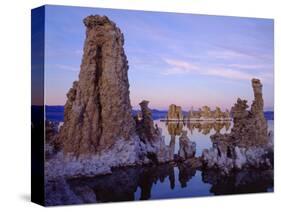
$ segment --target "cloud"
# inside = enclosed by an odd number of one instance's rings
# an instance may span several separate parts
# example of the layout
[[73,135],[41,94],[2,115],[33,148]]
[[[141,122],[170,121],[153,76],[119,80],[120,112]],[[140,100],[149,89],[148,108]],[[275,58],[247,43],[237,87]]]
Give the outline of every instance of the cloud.
[[258,70],[256,69],[262,69],[270,67],[268,66],[270,65],[256,64],[229,64],[228,66],[233,68],[244,69],[254,69]]
[[245,72],[239,71],[240,70],[229,69],[225,69],[222,68],[218,69],[210,69],[205,71],[207,72],[203,72],[200,74],[205,75],[214,76],[226,78],[230,79],[241,80],[249,80],[253,78],[254,78],[254,76]]
[[225,45],[216,45],[216,47],[212,50],[207,51],[207,55],[210,57],[217,59],[222,59],[226,60],[231,59],[245,59],[260,60],[267,61],[272,59],[273,57],[272,52],[268,52],[263,49],[262,50],[258,48],[251,46],[246,46],[248,47],[242,46],[235,46],[227,44],[223,44]]
[[72,66],[60,64],[57,64],[56,66],[57,68],[69,71],[78,72],[79,70],[79,68]]
[[227,50],[216,50],[208,51],[207,54],[208,56],[219,59],[232,59],[243,58],[247,58],[252,57],[252,56],[246,53],[233,50],[229,49]]
[[[271,73],[263,73],[265,72],[259,73],[255,72],[255,74],[249,73],[248,72],[237,69],[239,67],[241,68],[243,65],[233,64],[222,66],[205,67],[195,64],[181,60],[171,59],[164,59],[164,60],[169,67],[167,69],[163,74],[166,75],[190,74],[196,74],[206,76],[220,77],[221,78],[236,80],[249,80],[253,78],[257,78],[257,77],[265,81],[274,77],[272,75]],[[254,68],[254,65],[244,65],[244,69],[245,68]],[[230,68],[230,66],[237,67],[235,68]]]
[[166,75],[173,74],[178,74],[189,73],[195,70],[198,70],[199,68],[198,66],[189,62],[184,61],[180,60],[170,59],[164,59],[165,63],[169,65],[170,67],[170,68],[166,70],[164,74]]
[[179,60],[169,59],[165,59],[165,60],[167,64],[175,66],[180,69],[186,69],[191,70],[198,69],[198,66],[195,65],[191,63],[185,61]]

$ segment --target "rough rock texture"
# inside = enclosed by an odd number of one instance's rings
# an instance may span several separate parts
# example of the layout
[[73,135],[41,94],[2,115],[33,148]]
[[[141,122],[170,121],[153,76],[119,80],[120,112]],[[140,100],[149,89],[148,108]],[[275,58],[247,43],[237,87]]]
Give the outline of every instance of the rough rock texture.
[[190,119],[200,119],[201,115],[201,109],[198,110],[200,111],[194,111],[193,106],[192,106],[188,114],[187,118]]
[[182,120],[183,118],[182,110],[180,106],[177,106],[173,104],[172,103],[169,107],[168,114],[168,120]]
[[50,178],[60,176],[90,176],[100,174],[111,173],[111,167],[133,165],[142,162],[139,157],[143,155],[139,138],[136,134],[135,129],[135,122],[131,114],[132,110],[129,97],[128,66],[123,47],[124,41],[123,35],[118,27],[106,17],[97,15],[85,17],[84,22],[86,29],[86,39],[84,45],[84,50],[79,79],[73,83],[73,87],[68,91],[64,112],[64,123],[60,130],[57,139],[62,146],[62,151],[46,162],[46,176]]
[[46,138],[45,147],[45,155],[46,159],[50,158],[51,157],[58,151],[61,149],[61,143],[59,143],[57,139],[56,139],[58,131],[59,126],[58,128],[59,123],[55,122],[47,121],[45,123],[45,134]]
[[220,169],[223,173],[228,174],[233,170],[237,170],[250,168],[265,169],[272,169],[274,165],[273,156],[273,135],[271,132],[268,137],[268,144],[262,146],[258,146],[240,147],[232,144],[226,145],[225,143],[215,142],[212,148],[203,150],[202,157],[205,168],[210,169]]
[[191,120],[204,120],[221,121],[230,121],[231,119],[230,113],[226,108],[226,111],[224,112],[221,111],[220,107],[215,107],[217,108],[213,111],[207,106],[203,106],[203,107],[198,110],[199,111],[194,111],[192,107],[188,114],[188,119]]
[[252,79],[252,85],[254,93],[254,97],[255,97],[250,110],[247,110],[248,106],[246,100],[242,100],[238,98],[237,102],[231,110],[233,115],[233,120],[234,124],[231,130],[230,134],[225,134],[223,135],[219,134],[215,134],[212,138],[215,140],[219,140],[224,141],[228,143],[234,143],[240,147],[258,146],[262,146],[267,144],[268,140],[267,129],[267,122],[264,116],[263,109],[262,85],[258,79]]
[[203,106],[201,112],[201,117],[206,118],[211,118],[212,117],[212,113],[211,112],[210,107],[206,106]]
[[123,47],[124,41],[123,35],[120,30],[115,24],[106,17],[97,15],[85,17],[84,22],[86,29],[86,38],[84,46],[84,52],[79,76],[79,80],[74,82],[72,87],[67,94],[67,100],[64,113],[64,123],[59,132],[57,140],[62,145],[62,150],[46,161],[45,166],[47,180],[58,177],[67,177],[92,176],[111,173],[111,167],[131,166],[150,163],[152,162],[159,163],[167,162],[172,160],[175,146],[172,141],[170,146],[165,145],[164,138],[161,134],[161,130],[154,126],[150,110],[148,107],[148,101],[140,102],[141,112],[134,121],[132,114],[132,110],[129,97],[128,66]]
[[144,100],[139,104],[141,108],[141,112],[137,118],[136,121],[136,126],[137,132],[142,142],[146,143],[147,141],[149,142],[153,142],[158,135],[159,133],[158,129],[155,128],[154,125],[152,117],[152,114],[148,106],[149,101]]
[[145,100],[140,103],[141,108],[141,112],[140,116],[143,118],[139,119],[138,117],[135,118],[136,122],[136,130],[139,137],[141,141],[141,146],[147,157],[154,162],[159,163],[167,162],[173,160],[173,156],[175,147],[175,142],[172,138],[170,144],[168,147],[165,143],[164,136],[163,138],[161,129],[156,126],[154,127],[151,111],[148,106],[148,101]]
[[182,134],[179,139],[179,151],[178,153],[179,157],[183,159],[184,160],[194,157],[196,152],[196,143],[189,140],[189,138],[187,136],[187,131],[182,131]]
[[203,159],[207,168],[218,168],[222,170],[226,173],[233,169],[241,169],[245,167],[264,168],[273,168],[273,133],[267,133],[267,123],[263,112],[263,108],[262,85],[258,79],[252,79],[252,85],[255,99],[254,100],[250,110],[247,110],[248,106],[246,100],[237,99],[237,102],[232,109],[233,119],[234,124],[229,134],[223,134],[217,133],[211,137],[214,146],[208,150],[204,150],[202,154]]
[[251,140],[256,140],[262,145],[267,143],[267,122],[264,116],[264,110],[263,112],[264,107],[264,103],[262,93],[262,85],[260,81],[261,80],[255,79],[252,80],[252,85],[254,93],[254,100],[251,106],[251,111],[253,119],[253,126],[256,130],[256,133],[252,133],[254,134],[254,138]]
[[72,154],[78,157],[81,155],[97,153],[112,146],[118,138],[128,142],[134,135],[134,121],[131,115],[131,108],[129,96],[129,85],[127,73],[128,69],[127,61],[123,48],[124,40],[123,35],[118,27],[105,16],[89,16],[83,20],[86,27],[86,39],[84,45],[84,52],[79,76],[79,80],[74,82],[72,88],[68,91],[64,115],[64,124],[60,132],[59,139],[63,144],[63,150],[65,154]]

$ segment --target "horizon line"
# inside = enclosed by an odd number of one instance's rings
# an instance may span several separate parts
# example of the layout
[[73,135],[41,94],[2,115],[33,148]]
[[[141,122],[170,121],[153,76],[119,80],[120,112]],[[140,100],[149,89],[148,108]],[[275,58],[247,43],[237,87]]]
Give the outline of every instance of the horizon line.
[[[168,109],[151,108],[149,109],[151,110],[155,110],[164,111],[168,111]],[[54,106],[64,107],[64,105],[58,105],[60,104],[52,105],[44,104],[45,107],[46,106],[47,106],[56,107]],[[273,107],[269,109],[265,109],[262,111],[266,112],[268,111],[270,112],[274,112],[274,107]],[[183,112],[187,112],[190,110],[186,110],[182,109]],[[43,105],[30,105],[33,106],[44,106]],[[141,110],[139,109],[134,109],[132,106],[132,110]],[[200,108],[199,106],[198,110]],[[210,108],[211,110],[213,109],[211,108]],[[195,109],[194,111],[196,111]]]

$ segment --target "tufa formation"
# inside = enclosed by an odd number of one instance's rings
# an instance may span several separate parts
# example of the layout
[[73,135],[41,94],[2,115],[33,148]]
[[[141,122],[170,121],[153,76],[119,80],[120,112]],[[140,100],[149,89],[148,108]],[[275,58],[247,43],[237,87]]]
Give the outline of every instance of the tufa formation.
[[86,27],[86,37],[84,45],[84,52],[79,76],[79,80],[74,82],[72,87],[67,94],[67,101],[65,105],[64,118],[64,123],[56,137],[56,143],[59,143],[61,150],[46,162],[46,179],[51,179],[55,177],[62,176],[72,177],[75,176],[92,176],[111,173],[111,168],[116,167],[138,165],[152,163],[161,163],[173,160],[174,144],[167,146],[161,133],[161,129],[154,125],[148,105],[148,101],[144,101],[140,103],[141,109],[139,116],[134,119],[132,115],[132,109],[129,97],[128,64],[123,48],[124,40],[123,35],[118,27],[105,16],[94,15],[84,19],[84,23]]
[[127,59],[123,48],[124,40],[123,35],[118,27],[105,16],[89,16],[83,20],[86,27],[86,39],[84,45],[84,52],[79,76],[79,80],[74,82],[72,87],[67,94],[67,101],[65,105],[64,120],[64,124],[60,132],[59,139],[63,144],[63,150],[65,154],[73,154],[78,157],[82,154],[92,154],[111,147],[117,139],[126,140],[131,139],[134,134],[135,123],[131,115],[131,108],[129,96],[128,67]]
[[196,152],[196,143],[189,140],[189,138],[187,136],[187,131],[182,131],[182,134],[179,139],[179,150],[178,154],[181,159],[185,160],[194,157]]
[[217,168],[228,174],[232,169],[253,168],[273,168],[273,132],[267,133],[267,123],[263,111],[262,83],[257,79],[252,79],[252,86],[254,94],[254,100],[250,110],[246,110],[248,109],[247,101],[238,98],[237,103],[232,107],[231,111],[233,115],[233,126],[229,134],[223,134],[217,133],[211,136],[213,143],[213,147],[208,150],[203,150],[202,157],[206,168]]
[[149,101],[144,100],[140,103],[139,104],[141,108],[141,111],[136,118],[136,129],[137,133],[139,136],[141,141],[145,143],[148,142],[153,143],[153,142],[157,136],[158,132],[158,129],[155,128],[154,125],[152,117],[152,114],[148,106]]
[[234,143],[241,147],[257,146],[261,146],[266,144],[268,140],[267,137],[267,122],[264,116],[263,108],[264,106],[262,94],[262,85],[259,79],[252,79],[252,86],[254,94],[254,99],[250,110],[247,110],[249,106],[247,104],[247,100],[242,100],[238,97],[237,103],[232,107],[231,111],[233,115],[233,126],[231,130],[230,134],[226,134],[222,135],[220,134],[216,134],[212,137],[214,141],[215,140],[220,140],[229,143]]
[[203,120],[218,121],[231,121],[231,117],[229,111],[228,112],[227,108],[225,112],[221,111],[220,107],[215,107],[217,108],[213,111],[207,106],[203,106],[201,109],[200,107],[198,111],[194,111],[193,108],[193,106],[189,112],[187,119],[190,120],[205,121]]
[[172,137],[169,145],[165,144],[164,138],[162,135],[161,128],[158,128],[158,125],[154,126],[153,120],[152,118],[151,111],[148,106],[148,101],[145,100],[140,103],[141,111],[139,115],[140,116],[135,117],[136,123],[136,131],[139,137],[141,142],[142,150],[145,154],[148,159],[155,163],[162,163],[170,161],[174,160],[175,141]]
[[167,119],[170,120],[183,120],[183,116],[182,109],[180,106],[177,106],[173,104],[172,104],[169,106],[168,115]]

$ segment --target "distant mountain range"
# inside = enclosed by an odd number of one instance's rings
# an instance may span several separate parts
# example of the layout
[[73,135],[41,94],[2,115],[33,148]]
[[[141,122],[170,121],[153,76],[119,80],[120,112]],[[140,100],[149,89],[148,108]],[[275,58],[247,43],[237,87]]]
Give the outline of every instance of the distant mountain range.
[[[63,121],[64,111],[64,106],[46,106],[46,116],[47,120],[54,121]],[[162,110],[152,109],[152,115],[153,119],[165,118],[167,116],[167,112],[166,110]],[[272,111],[265,111],[264,114],[267,120],[274,120],[274,112]],[[138,110],[132,110],[132,114],[135,115],[140,111]],[[187,115],[188,113],[187,111],[183,111],[183,115]]]

